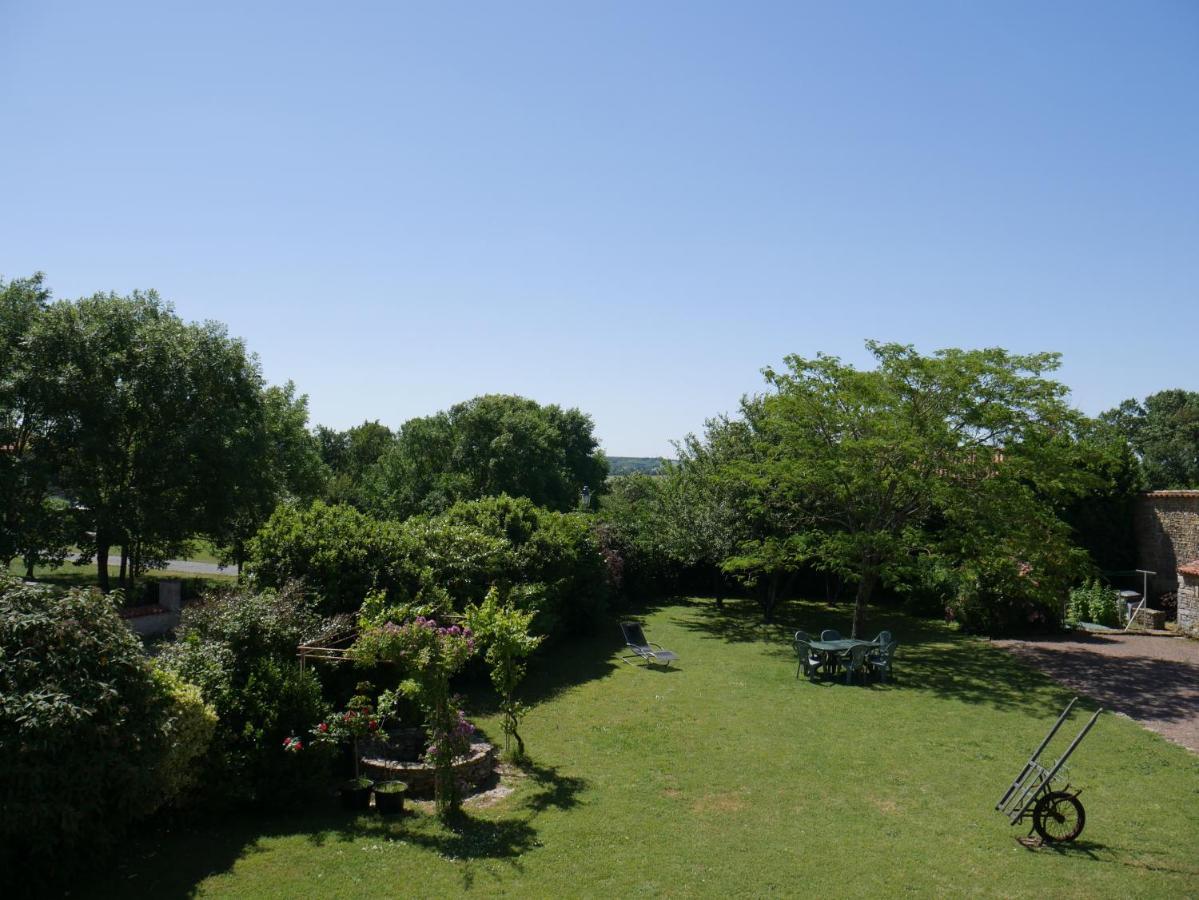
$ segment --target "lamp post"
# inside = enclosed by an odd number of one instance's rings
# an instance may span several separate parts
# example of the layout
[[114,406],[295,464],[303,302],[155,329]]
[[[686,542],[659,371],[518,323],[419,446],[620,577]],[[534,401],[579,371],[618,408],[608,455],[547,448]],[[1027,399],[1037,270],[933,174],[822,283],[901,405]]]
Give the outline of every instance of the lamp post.
[[583,485],[581,493],[581,509],[586,510],[590,508],[591,492],[587,485]]

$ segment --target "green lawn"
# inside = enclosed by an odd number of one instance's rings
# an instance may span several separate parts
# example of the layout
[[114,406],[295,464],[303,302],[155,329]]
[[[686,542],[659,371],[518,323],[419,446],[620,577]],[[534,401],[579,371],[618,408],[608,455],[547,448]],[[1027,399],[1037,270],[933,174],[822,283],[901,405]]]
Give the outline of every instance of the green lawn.
[[[77,566],[70,562],[58,567],[37,567],[34,571],[35,581],[66,587],[88,587],[98,584],[96,568],[94,563],[84,566]],[[151,570],[138,577],[137,584],[164,579],[182,579],[189,582],[194,582],[198,590],[202,588],[236,584],[236,575],[198,575],[162,570]],[[8,574],[24,579],[26,573],[25,566],[20,561],[13,561],[8,568]],[[108,566],[112,586],[116,587],[120,567]]]
[[[1122,718],[1105,715],[1074,757],[1073,776],[1082,787],[1089,822],[1079,842],[1058,850],[1027,851],[1013,839],[1026,831],[1012,827],[992,807],[1070,695],[995,648],[936,624],[878,612],[871,626],[890,628],[901,641],[896,685],[861,687],[798,681],[786,635],[794,628],[846,627],[849,613],[815,603],[791,603],[782,615],[787,625],[762,626],[748,603],[718,614],[706,600],[660,607],[646,615],[647,634],[683,657],[677,672],[638,670],[617,661],[617,634],[559,647],[534,666],[526,694],[535,705],[523,731],[536,765],[517,779],[515,792],[487,809],[472,809],[457,830],[444,827],[424,813],[393,822],[341,813],[331,805],[300,815],[236,819],[147,841],[95,888],[107,896],[365,897],[482,895],[545,896],[841,896],[940,895],[1106,897],[1199,895],[1199,758]],[[484,714],[478,723],[498,734],[496,719]],[[1078,712],[1066,729],[1071,736],[1082,720]]]

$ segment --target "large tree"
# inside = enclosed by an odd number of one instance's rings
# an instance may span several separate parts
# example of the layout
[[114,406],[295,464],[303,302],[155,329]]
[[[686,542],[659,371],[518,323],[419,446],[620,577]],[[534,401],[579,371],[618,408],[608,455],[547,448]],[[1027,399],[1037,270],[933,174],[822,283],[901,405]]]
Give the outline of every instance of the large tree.
[[184,324],[154,292],[127,295],[100,294],[74,302],[59,301],[46,308],[32,326],[25,345],[31,361],[22,387],[46,419],[39,445],[52,464],[60,490],[80,507],[90,529],[100,586],[109,589],[107,558],[112,547],[120,547],[134,571],[182,546],[194,533],[208,531],[232,512],[240,479],[254,476],[259,468],[245,465],[263,441],[263,386],[256,361],[216,323]]
[[575,409],[564,409],[513,395],[485,395],[456,405],[446,412],[405,422],[395,441],[368,477],[371,509],[377,514],[397,517],[444,510],[457,501],[506,494],[528,498],[539,506],[562,511],[576,507],[585,484],[594,494],[603,493],[608,463],[598,447],[590,417]]
[[1044,376],[1058,366],[1057,354],[1014,355],[1000,349],[940,351],[925,357],[906,345],[868,343],[878,365],[862,372],[832,356],[786,357],[786,371],[765,370],[772,392],[743,402],[742,428],[748,432],[747,450],[724,466],[720,477],[740,485],[746,515],[769,526],[746,541],[726,567],[745,575],[786,573],[805,563],[843,576],[857,584],[853,629],[855,636],[863,631],[867,606],[879,582],[900,579],[918,554],[937,552],[946,534],[977,549],[1003,535],[1008,567],[1020,571],[1041,541],[1060,543],[1066,528],[1056,516],[1056,506],[1094,481],[1073,467],[1073,434],[1078,418],[1065,404],[1066,387]]
[[1130,443],[1143,464],[1148,488],[1153,490],[1199,488],[1199,392],[1171,388],[1150,395],[1142,402],[1130,399],[1103,414],[1102,420],[1117,427]]

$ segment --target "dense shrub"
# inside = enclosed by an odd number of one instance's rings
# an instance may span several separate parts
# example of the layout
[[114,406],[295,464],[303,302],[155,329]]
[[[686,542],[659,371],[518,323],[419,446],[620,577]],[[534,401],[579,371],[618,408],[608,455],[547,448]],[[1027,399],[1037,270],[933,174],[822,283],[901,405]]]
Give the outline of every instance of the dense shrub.
[[0,878],[15,877],[14,890],[43,890],[50,879],[63,879],[101,854],[123,835],[129,825],[159,808],[187,786],[189,762],[204,751],[213,717],[188,685],[152,671],[139,642],[117,615],[113,600],[96,592],[29,586],[7,579],[0,581],[0,798],[4,798],[0,829]]
[[536,611],[533,629],[540,634],[581,630],[594,623],[607,607],[612,590],[610,571],[590,522],[585,516],[542,509],[526,499],[503,495],[459,503],[433,522],[474,527],[490,537],[503,539],[503,551],[494,563],[492,583],[475,584],[470,595],[461,597],[462,602],[481,602],[491,584],[510,590],[510,597],[520,607]]
[[318,500],[305,510],[287,504],[279,507],[250,543],[248,568],[261,584],[270,587],[280,587],[292,580],[302,580],[316,593],[321,612],[355,612],[366,594],[375,589],[391,589],[395,539],[394,526],[373,519],[346,505],[329,506]]
[[295,659],[298,645],[316,633],[322,623],[312,604],[296,586],[277,591],[233,591],[212,595],[202,605],[186,608],[176,642],[162,650],[159,664],[198,686],[205,700],[215,707],[219,720],[211,752],[205,758],[203,776],[209,801],[279,805],[295,803],[322,782],[328,771],[328,756],[319,752],[296,754],[284,751],[285,739],[304,733],[325,712],[319,682],[311,670],[301,674]]
[[480,602],[493,584],[502,587],[521,608],[537,612],[534,628],[540,634],[582,629],[605,609],[611,592],[611,572],[589,521],[582,515],[544,510],[526,499],[501,496],[457,503],[439,517],[413,517],[402,523],[378,522],[347,507],[330,507],[318,502],[306,511],[285,507],[277,511],[252,544],[253,570],[261,585],[276,586],[299,577],[319,600],[321,611],[357,610],[368,594],[381,594],[389,606],[406,606],[410,614],[436,615],[462,611],[468,604]]
[[956,578],[957,590],[947,609],[949,616],[968,630],[976,633],[997,634],[1053,630],[1060,626],[1070,573],[1036,568],[1027,563],[1000,557],[983,557],[966,561],[958,568]]

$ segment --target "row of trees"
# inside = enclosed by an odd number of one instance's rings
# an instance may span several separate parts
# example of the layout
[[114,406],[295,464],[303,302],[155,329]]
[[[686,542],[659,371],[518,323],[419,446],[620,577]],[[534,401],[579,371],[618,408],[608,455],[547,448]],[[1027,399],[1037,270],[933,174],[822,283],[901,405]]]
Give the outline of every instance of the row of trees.
[[1069,407],[1064,386],[1048,377],[1059,365],[1056,354],[1014,355],[1002,350],[946,350],[927,357],[904,345],[870,343],[877,366],[864,372],[829,356],[787,357],[785,370],[766,369],[767,393],[743,399],[739,415],[710,420],[703,434],[681,442],[678,462],[662,479],[621,479],[603,513],[628,558],[648,572],[699,567],[734,577],[755,591],[768,618],[802,575],[814,571],[855,585],[854,631],[862,631],[867,606],[879,587],[930,594],[972,626],[996,631],[1054,617],[1070,583],[1089,570],[1091,554],[1108,562],[1129,548],[1127,502],[1141,482],[1136,457],[1116,427],[1088,419]]

